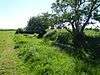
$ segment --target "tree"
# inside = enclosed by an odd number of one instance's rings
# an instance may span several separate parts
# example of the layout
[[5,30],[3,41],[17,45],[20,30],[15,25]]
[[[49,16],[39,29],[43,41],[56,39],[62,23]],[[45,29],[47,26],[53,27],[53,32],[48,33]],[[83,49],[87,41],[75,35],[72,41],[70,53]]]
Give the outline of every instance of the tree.
[[59,16],[63,19],[60,20],[63,22],[69,22],[72,27],[73,41],[74,44],[76,48],[83,47],[86,45],[85,38],[84,30],[87,25],[93,22],[90,22],[91,18],[92,19],[98,20],[98,18],[94,16],[99,14],[100,6],[100,0],[56,0],[56,2],[52,4],[52,5],[51,9],[52,8],[55,13],[56,11],[57,16]]
[[48,27],[53,25],[51,21],[51,13],[50,15],[47,11],[46,13],[42,13],[41,17],[42,21],[43,26],[44,24],[45,29],[49,28]]
[[34,33],[40,34],[39,35],[39,37],[41,37],[46,33],[44,24],[43,23],[41,16],[39,16],[35,17],[30,18],[29,22],[28,20],[28,24],[25,29],[27,33],[33,34]]
[[16,34],[20,34],[24,33],[24,32],[22,28],[18,28],[15,33]]
[[41,35],[42,38],[43,34],[46,32],[46,28],[47,30],[49,26],[52,26],[57,23],[54,22],[56,22],[56,18],[55,17],[53,13],[53,15],[48,13],[47,11],[46,13],[42,13],[41,15],[35,17],[31,17],[28,22],[28,24],[25,29],[26,31],[26,33],[30,33],[31,34],[36,33]]

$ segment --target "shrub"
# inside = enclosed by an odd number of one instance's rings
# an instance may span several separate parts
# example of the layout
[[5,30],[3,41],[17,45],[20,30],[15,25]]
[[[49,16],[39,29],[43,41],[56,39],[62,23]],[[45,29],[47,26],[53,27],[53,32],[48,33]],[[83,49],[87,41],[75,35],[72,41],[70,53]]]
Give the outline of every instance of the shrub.
[[61,29],[57,30],[51,30],[47,32],[44,36],[44,38],[49,39],[56,42],[57,43],[64,44],[71,43],[72,42],[72,38],[71,34],[64,29],[62,30],[63,29],[59,30]]
[[30,21],[29,19],[28,24],[25,29],[25,32],[29,34],[33,34],[36,33],[40,35],[38,37],[40,38],[41,37],[46,33],[44,24],[41,17],[37,16],[39,17],[34,17],[30,18]]
[[45,39],[48,39],[54,41],[56,39],[56,35],[57,31],[55,30],[51,30],[47,32],[44,36]]
[[71,34],[67,32],[61,32],[59,33],[58,33],[55,41],[58,43],[63,44],[71,43],[72,39]]
[[23,33],[23,29],[22,28],[18,28],[16,31],[16,34],[22,33],[21,34]]

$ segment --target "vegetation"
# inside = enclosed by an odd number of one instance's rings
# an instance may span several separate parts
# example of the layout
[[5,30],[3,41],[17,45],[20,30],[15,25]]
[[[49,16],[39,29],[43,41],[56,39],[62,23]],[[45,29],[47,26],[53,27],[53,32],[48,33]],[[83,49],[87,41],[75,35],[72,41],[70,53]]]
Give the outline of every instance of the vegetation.
[[[56,46],[56,48],[53,44],[53,41],[48,40],[44,39],[37,39],[37,38],[30,35],[22,35],[18,34],[20,35],[16,35],[15,39],[14,39],[16,43],[15,49],[17,50],[17,54],[20,59],[26,64],[28,65],[33,74],[40,75],[46,75],[44,74],[53,75],[68,75],[66,74],[71,75],[83,75],[81,74],[86,75],[84,74],[89,75],[99,75],[100,73],[100,69],[99,67],[100,65],[96,63],[99,63],[98,60],[93,60],[93,62],[89,62],[82,60],[84,59],[79,59],[76,57],[83,55],[80,53],[73,57],[73,54],[69,54],[66,48],[66,52],[65,53],[65,49],[62,49]],[[100,36],[99,32],[95,34],[91,34],[91,33],[95,33],[95,31],[91,32],[93,31],[86,31],[86,34],[90,36],[90,37],[95,36]],[[88,60],[90,60],[89,58]],[[50,36],[51,38],[51,35]],[[84,58],[84,55],[83,56]]]
[[16,29],[0,29],[0,31],[16,31]]
[[[42,39],[38,39],[38,38],[31,34],[14,34],[14,31],[1,31],[0,34],[1,41],[0,52],[0,61],[1,59],[0,66],[0,74],[3,75],[9,75],[13,74],[18,75],[46,75],[44,74],[49,75],[74,75],[72,74],[77,75],[99,75],[100,73],[100,69],[99,60],[100,62],[99,56],[100,54],[96,56],[96,57],[91,60],[94,62],[87,62],[82,59],[79,59],[78,55],[79,56],[83,55],[80,53],[73,57],[73,54],[69,54],[67,50],[69,49],[67,48],[63,48],[63,49],[59,47],[54,45],[54,41],[56,42],[57,39],[50,39],[53,41],[51,41],[48,39],[53,37],[51,36],[54,35],[54,38],[58,36],[63,35],[63,32],[67,34],[66,30],[59,30],[59,29],[52,32],[57,32],[53,34],[47,37],[47,33]],[[92,49],[96,51],[97,49],[99,50],[100,48],[99,43],[100,45],[100,40],[95,38],[97,38],[100,37],[100,32],[98,32],[94,30],[87,30],[85,31],[86,35],[90,38],[86,38],[90,41],[89,45],[91,45]],[[91,42],[91,38],[94,39],[95,43]],[[61,44],[62,44],[62,42],[58,42]],[[64,43],[65,46],[65,42],[67,42],[66,40]],[[87,59],[90,60],[90,58]],[[97,43],[96,41],[97,39]],[[15,41],[15,45],[14,43]],[[9,39],[6,39],[7,38]],[[44,39],[45,38],[47,39]]]
[[[56,0],[52,5],[53,12],[54,13],[50,14],[48,12],[38,16],[34,16],[30,18],[27,25],[24,29],[20,28],[17,29],[16,32],[13,30],[0,30],[0,62],[0,75],[100,75],[100,30],[96,28],[95,29],[89,28],[91,29],[85,29],[87,25],[91,24],[95,24],[91,20],[100,21],[100,0]],[[48,29],[49,26],[53,27],[60,24],[60,25],[65,23],[67,22],[71,27],[72,28],[63,27],[63,29]]]
[[15,48],[17,49],[17,53],[20,59],[23,59],[21,60],[30,66],[28,67],[32,70],[33,74],[38,75],[46,75],[44,74],[48,75],[46,74],[51,75],[57,75],[66,74],[70,74],[72,73],[75,66],[74,59],[73,61],[73,57],[69,56],[69,55],[59,51],[59,48],[57,48],[51,45],[50,41],[46,42],[45,42],[41,39],[37,39],[36,37],[26,36],[21,35],[17,35],[15,39],[16,43],[16,44]]
[[22,33],[20,34],[24,33],[23,29],[22,28],[19,28],[16,30],[16,34]]
[[92,22],[90,22],[90,19],[100,20],[95,18],[96,17],[99,15],[100,6],[99,8],[100,4],[100,0],[56,0],[56,2],[52,4],[52,8],[58,17],[59,15],[60,19],[61,17],[60,22],[64,23],[65,22],[69,22],[72,28],[73,40],[74,45],[76,48],[76,49],[80,47],[80,48],[83,47],[83,49],[86,45],[84,30],[87,25],[90,24],[95,24]]
[[40,16],[30,18],[29,22],[28,20],[28,25],[26,26],[25,31],[27,33],[32,34],[36,33],[40,35],[38,36],[41,37],[46,33],[46,29],[52,24],[49,18],[50,16],[50,14],[46,13],[44,13]]
[[27,75],[27,73],[30,74],[28,69],[17,56],[15,50],[13,49],[14,45],[14,40],[13,42],[14,34],[15,31],[0,31],[0,75]]
[[72,44],[72,38],[71,34],[67,31],[65,30],[67,29],[58,29],[54,30],[48,30],[46,34],[44,35],[44,39],[48,39],[55,42],[56,43],[67,45],[68,44]]

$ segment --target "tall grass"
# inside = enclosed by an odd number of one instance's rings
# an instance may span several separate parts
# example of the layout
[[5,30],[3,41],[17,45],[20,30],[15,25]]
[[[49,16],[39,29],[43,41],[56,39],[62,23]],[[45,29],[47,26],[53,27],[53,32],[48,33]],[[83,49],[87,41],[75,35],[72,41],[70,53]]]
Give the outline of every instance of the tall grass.
[[28,75],[29,74],[30,75],[29,71],[28,73],[28,68],[26,67],[25,66],[22,61],[18,58],[14,49],[12,48],[14,48],[14,44],[13,40],[14,34],[15,31],[0,31],[0,75]]
[[61,51],[58,47],[52,46],[52,42],[48,40],[48,41],[45,42],[43,39],[38,39],[35,37],[34,37],[27,35],[16,35],[14,39],[16,45],[15,46],[16,51],[19,58],[26,64],[27,64],[30,69],[30,71],[31,71],[33,75],[100,75],[100,68],[98,67],[99,65],[98,66],[94,66],[88,63],[83,62],[82,60],[77,60],[79,59],[72,57],[74,56],[70,56],[67,52],[66,54],[62,49]]
[[44,42],[42,39],[38,39],[34,37],[23,36],[21,35],[17,35],[15,39],[16,43],[16,47],[14,48],[17,48],[18,55],[23,61],[24,62],[29,65],[31,71],[32,70],[34,74],[35,75],[62,75],[69,74],[69,75],[73,72],[75,65],[73,57],[72,57],[67,54],[63,52],[60,52],[59,48],[54,47],[50,45],[50,41],[49,43]]

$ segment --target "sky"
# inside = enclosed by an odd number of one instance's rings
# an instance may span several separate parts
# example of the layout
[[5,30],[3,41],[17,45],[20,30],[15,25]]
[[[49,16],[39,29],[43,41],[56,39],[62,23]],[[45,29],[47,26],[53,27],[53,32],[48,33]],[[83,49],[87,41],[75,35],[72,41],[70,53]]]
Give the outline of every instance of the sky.
[[40,14],[41,13],[49,11],[52,11],[50,10],[51,8],[51,4],[55,1],[53,0],[0,0],[0,29],[13,29],[22,28],[26,26],[27,24],[27,22],[31,16],[35,16]]

